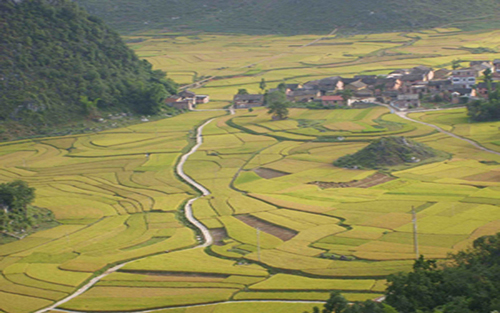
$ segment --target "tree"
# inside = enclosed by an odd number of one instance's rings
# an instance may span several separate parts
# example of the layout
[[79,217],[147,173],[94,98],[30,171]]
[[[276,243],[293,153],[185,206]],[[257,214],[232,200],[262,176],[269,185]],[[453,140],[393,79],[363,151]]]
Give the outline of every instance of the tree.
[[247,95],[249,94],[247,90],[248,89],[238,89],[238,90],[237,94],[240,95]]
[[492,72],[490,68],[489,68],[485,70],[483,74],[483,79],[487,86],[488,94],[489,95],[491,94],[492,90]]
[[259,85],[259,88],[263,91],[265,90],[267,85],[264,78],[262,78]]
[[335,291],[330,294],[330,298],[328,299],[324,305],[324,308],[323,313],[340,313],[344,311],[342,310],[345,310],[348,305],[348,304],[347,300],[337,291]]
[[437,262],[432,260],[426,260],[422,257],[415,262],[413,272],[402,274],[392,275],[388,278],[389,286],[386,292],[386,302],[394,307],[401,313],[428,312],[439,311],[445,313],[474,313],[491,312],[500,309],[500,233],[495,235],[482,237],[475,240],[471,249],[460,252],[452,256],[452,262],[439,266]]
[[12,231],[23,230],[32,225],[32,221],[28,215],[28,205],[35,199],[35,189],[28,186],[26,182],[19,180],[8,183],[4,183],[0,184],[0,231]]
[[35,196],[35,189],[28,186],[26,182],[20,180],[16,180],[9,183],[4,183],[0,184],[0,206],[5,213],[13,212],[11,213],[18,213],[26,211],[26,206],[30,204],[34,200]]
[[273,114],[273,119],[282,120],[288,118],[288,103],[286,100],[286,96],[283,92],[277,91],[265,94],[265,102],[268,107],[268,114]]
[[345,89],[341,91],[341,95],[346,106],[347,104],[348,106],[348,102],[353,96],[353,91],[350,89]]
[[461,61],[460,59],[456,59],[451,62],[452,68],[454,70],[458,69],[460,66]]
[[283,82],[281,83],[277,86],[277,88],[278,90],[284,93],[285,93],[287,88],[285,83]]
[[[384,303],[384,304],[369,300],[363,302],[359,302],[349,303],[337,290],[331,293],[329,298],[323,306],[323,310],[321,310],[321,313],[398,313],[393,307],[389,305]],[[314,307],[312,313],[320,313],[320,309],[318,307]]]

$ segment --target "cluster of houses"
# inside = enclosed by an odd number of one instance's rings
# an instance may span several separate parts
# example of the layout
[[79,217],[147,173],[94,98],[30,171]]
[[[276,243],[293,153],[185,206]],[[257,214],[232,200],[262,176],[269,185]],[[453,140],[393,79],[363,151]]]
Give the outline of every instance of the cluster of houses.
[[[476,61],[470,62],[469,67],[451,70],[442,68],[437,70],[424,66],[418,66],[411,69],[401,69],[393,71],[386,76],[374,75],[359,75],[352,78],[345,78],[337,76],[307,82],[303,84],[287,84],[284,89],[288,101],[295,102],[312,102],[321,103],[324,107],[341,105],[350,106],[359,102],[366,103],[372,103],[376,101],[387,103],[399,108],[404,109],[419,107],[421,99],[425,97],[443,99],[453,103],[457,103],[478,97],[487,97],[487,87],[485,83],[479,83],[480,78],[488,68],[492,73],[492,79],[500,81],[500,60],[492,61]],[[258,94],[249,94],[245,95],[234,95],[233,102],[235,108],[250,108],[264,105],[264,95]],[[278,89],[270,89],[270,93]]]
[[165,99],[165,103],[168,105],[180,110],[192,110],[196,108],[196,105],[208,103],[210,99],[208,95],[196,95],[195,93],[188,90],[180,91],[177,95],[172,95]]

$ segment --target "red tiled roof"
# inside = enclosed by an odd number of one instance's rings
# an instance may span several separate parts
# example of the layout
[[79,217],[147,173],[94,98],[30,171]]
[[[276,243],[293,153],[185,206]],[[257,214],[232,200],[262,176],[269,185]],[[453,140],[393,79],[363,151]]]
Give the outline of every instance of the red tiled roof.
[[343,100],[342,96],[338,95],[333,95],[335,96],[323,96],[322,95],[321,100],[326,101],[343,101]]

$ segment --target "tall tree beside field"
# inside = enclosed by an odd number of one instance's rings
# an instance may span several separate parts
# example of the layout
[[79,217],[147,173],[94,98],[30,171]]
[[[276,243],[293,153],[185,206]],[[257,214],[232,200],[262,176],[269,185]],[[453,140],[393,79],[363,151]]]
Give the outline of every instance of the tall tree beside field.
[[18,230],[15,228],[25,228],[31,225],[30,221],[27,214],[27,207],[31,204],[35,197],[35,188],[29,187],[27,183],[21,180],[18,180],[7,183],[0,184],[0,231],[9,231]]
[[264,92],[267,86],[266,82],[264,78],[262,78],[259,84],[259,88],[263,91],[261,92]]
[[492,72],[490,68],[489,68],[485,70],[483,74],[483,79],[487,86],[488,94],[489,96],[492,92],[492,80],[493,80],[492,76]]
[[283,120],[287,118],[289,113],[288,108],[289,106],[284,93],[280,91],[275,91],[265,95],[265,101],[268,108],[268,114],[272,114],[273,119],[279,120]]

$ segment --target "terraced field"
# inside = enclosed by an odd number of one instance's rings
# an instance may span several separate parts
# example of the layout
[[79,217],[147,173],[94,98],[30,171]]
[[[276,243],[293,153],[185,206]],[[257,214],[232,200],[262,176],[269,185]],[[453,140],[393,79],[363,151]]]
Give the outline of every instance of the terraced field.
[[[7,312],[30,312],[66,297],[96,274],[113,265],[133,260],[118,271],[107,276],[86,292],[59,307],[79,311],[116,311],[189,306],[172,311],[189,312],[192,305],[261,299],[285,301],[270,305],[300,313],[307,304],[285,302],[326,300],[329,290],[340,290],[351,300],[375,299],[384,291],[386,274],[409,269],[414,257],[410,211],[414,208],[418,211],[420,252],[431,258],[445,258],[447,253],[465,248],[474,238],[500,231],[499,181],[493,173],[500,172],[499,156],[486,153],[423,125],[406,121],[380,107],[326,111],[292,110],[290,120],[272,122],[264,109],[228,115],[222,112],[196,112],[161,121],[98,134],[34,140],[3,144],[1,181],[22,178],[38,189],[36,205],[50,208],[61,223],[59,227],[36,233],[21,241],[0,246],[2,275],[0,308]],[[361,181],[376,175],[376,171],[352,170],[333,167],[332,162],[340,156],[357,151],[375,137],[402,134],[452,154],[450,160],[390,169],[392,179],[367,187],[323,188],[311,183],[316,181],[336,183]],[[206,249],[185,249],[197,244],[194,232],[183,224],[178,212],[182,203],[195,195],[195,191],[174,176],[173,165],[189,144],[187,136],[195,126],[212,117],[217,118],[204,128],[204,142],[184,166],[184,172],[213,193],[193,203],[194,216],[214,233],[215,244]],[[237,304],[228,304],[210,307],[222,311]],[[328,131],[326,125],[338,124],[338,129]]]
[[463,60],[465,67],[470,60],[492,60],[498,58],[497,53],[473,53],[475,48],[481,47],[496,51],[500,44],[499,30],[465,32],[455,28],[437,28],[431,30],[412,33],[392,33],[346,36],[327,35],[323,37],[316,35],[284,36],[275,35],[261,36],[206,34],[202,33],[190,36],[159,31],[153,31],[124,38],[131,42],[130,46],[142,57],[151,62],[155,67],[167,71],[168,76],[183,84],[190,84],[201,79],[214,76],[218,77],[197,90],[202,94],[207,94],[218,101],[208,105],[211,107],[224,106],[240,88],[246,88],[250,93],[259,92],[259,83],[263,77],[268,84],[268,88],[273,88],[284,80],[288,83],[299,83],[331,76],[351,77],[355,75],[386,74],[394,69],[411,68],[417,65],[425,65],[437,68],[444,67],[451,68],[451,60]]
[[[414,258],[411,217],[412,208],[417,211],[420,252],[431,258],[445,258],[449,252],[465,248],[477,237],[500,232],[500,156],[482,151],[467,143],[438,132],[433,128],[405,120],[381,107],[337,110],[292,109],[288,121],[272,121],[264,108],[228,115],[221,111],[193,112],[160,121],[95,134],[18,141],[0,144],[0,182],[22,179],[37,189],[36,205],[51,209],[60,223],[57,227],[36,233],[20,241],[0,246],[0,312],[34,312],[68,296],[91,279],[117,264],[126,264],[102,279],[86,292],[59,306],[63,309],[88,312],[156,310],[160,312],[303,312],[312,308],[314,302],[327,299],[330,290],[340,290],[350,300],[374,299],[384,292],[386,275],[410,269]],[[252,38],[260,45],[250,47],[251,37],[201,35],[202,41],[181,37],[176,37],[178,51],[163,59],[190,70],[185,61],[199,69],[199,76],[210,75],[214,68],[226,63],[229,68],[217,70],[228,75],[250,71],[263,76],[246,76],[213,81],[199,91],[219,100],[202,108],[222,107],[237,88],[255,89],[260,78],[295,81],[357,71],[376,72],[383,69],[421,64],[443,64],[457,57],[485,58],[489,57],[466,55],[467,51],[441,48],[435,43],[438,39],[451,45],[485,45],[471,33],[458,33],[452,30],[435,30],[420,34],[415,44],[400,46],[412,38],[396,34],[329,39],[333,42],[352,39],[350,47],[317,46],[294,49],[312,40],[313,36]],[[449,159],[384,169],[390,179],[379,180],[377,171],[336,168],[332,164],[338,157],[358,151],[377,138],[390,135],[406,136],[449,154]],[[193,202],[194,216],[209,229],[215,243],[206,249],[195,248],[200,242],[199,235],[184,222],[182,204],[198,195],[196,191],[173,173],[180,156],[193,146],[194,128],[213,118],[203,130],[204,143],[185,163],[184,172],[212,193]],[[498,151],[497,123],[468,124],[462,109],[414,114],[412,118],[435,124]],[[410,51],[415,60],[394,58],[386,54],[358,57],[388,47],[386,51]],[[160,58],[166,39],[152,38],[135,47],[143,54],[156,42]],[[235,58],[215,62],[222,41]],[[294,51],[272,60],[266,60],[289,48]],[[303,68],[289,69],[290,64],[304,64]],[[438,51],[444,56],[425,57]],[[245,69],[242,64],[257,64]],[[207,50],[214,54],[208,61]],[[334,62],[345,62],[337,68]],[[294,80],[291,75],[304,76]]]

